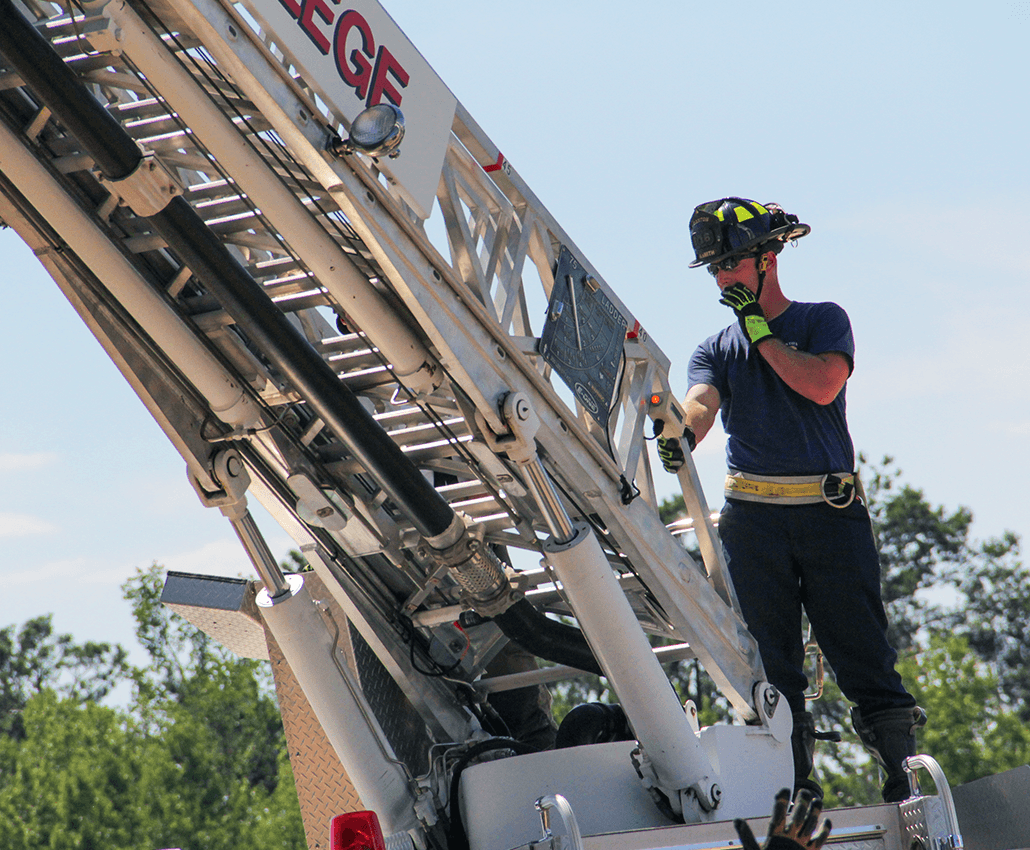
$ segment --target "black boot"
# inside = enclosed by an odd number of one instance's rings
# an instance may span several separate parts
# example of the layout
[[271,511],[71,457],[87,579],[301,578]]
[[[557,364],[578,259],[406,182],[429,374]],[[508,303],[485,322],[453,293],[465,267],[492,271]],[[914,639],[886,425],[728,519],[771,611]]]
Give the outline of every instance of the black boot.
[[851,709],[854,728],[864,746],[872,755],[886,774],[886,780],[881,790],[884,802],[901,802],[910,796],[909,780],[904,768],[905,759],[916,754],[915,730],[925,725],[927,717],[921,707],[915,706],[911,708],[882,710],[863,717],[858,708]]
[[817,740],[840,742],[841,737],[839,732],[816,732],[813,714],[807,711],[793,712],[792,748],[794,765],[794,796],[800,789],[808,790],[814,799],[823,800],[823,791],[819,783],[810,777],[814,766],[814,747]]

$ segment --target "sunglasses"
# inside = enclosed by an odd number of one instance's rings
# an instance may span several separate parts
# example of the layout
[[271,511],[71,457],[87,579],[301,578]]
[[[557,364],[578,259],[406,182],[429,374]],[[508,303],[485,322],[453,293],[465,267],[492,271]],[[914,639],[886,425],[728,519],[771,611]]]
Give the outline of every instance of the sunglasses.
[[725,258],[720,261],[712,263],[707,266],[707,270],[711,275],[716,276],[721,271],[731,271],[735,269],[743,259],[754,258],[758,254],[746,254],[744,255],[737,255]]

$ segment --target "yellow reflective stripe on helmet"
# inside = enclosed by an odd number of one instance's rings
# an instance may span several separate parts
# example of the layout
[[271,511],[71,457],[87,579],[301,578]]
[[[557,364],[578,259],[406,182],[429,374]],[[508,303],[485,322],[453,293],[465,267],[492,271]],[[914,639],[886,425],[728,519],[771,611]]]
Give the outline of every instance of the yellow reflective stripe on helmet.
[[[731,208],[737,224],[753,218],[756,216],[745,206],[741,205],[737,205]],[[756,202],[751,202],[759,215],[768,214],[768,209],[764,206]],[[719,222],[725,221],[725,214],[721,206],[713,212],[714,215]]]
[[[737,224],[756,217],[746,206],[739,205],[734,208]],[[756,202],[752,202],[755,209],[758,215],[768,214],[768,210],[762,205]]]

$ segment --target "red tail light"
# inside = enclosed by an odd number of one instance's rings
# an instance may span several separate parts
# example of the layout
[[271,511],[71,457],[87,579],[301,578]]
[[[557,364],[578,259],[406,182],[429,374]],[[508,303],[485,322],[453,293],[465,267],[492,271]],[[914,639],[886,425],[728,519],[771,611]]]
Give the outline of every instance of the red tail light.
[[331,820],[331,850],[385,850],[386,844],[377,815],[371,811],[360,811],[338,815]]

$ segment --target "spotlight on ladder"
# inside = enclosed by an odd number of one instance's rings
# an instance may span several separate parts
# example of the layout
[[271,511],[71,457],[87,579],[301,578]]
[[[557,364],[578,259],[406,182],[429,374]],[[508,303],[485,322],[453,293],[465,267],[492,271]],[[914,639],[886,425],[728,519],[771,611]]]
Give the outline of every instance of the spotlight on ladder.
[[346,141],[335,137],[330,140],[327,146],[330,152],[338,156],[346,155],[356,152],[375,158],[385,155],[392,159],[400,155],[399,146],[404,136],[404,118],[400,109],[392,104],[385,103],[367,108],[357,115],[351,124],[349,135]]

